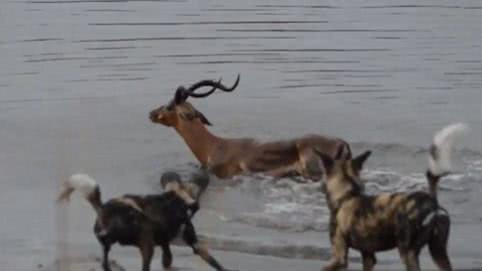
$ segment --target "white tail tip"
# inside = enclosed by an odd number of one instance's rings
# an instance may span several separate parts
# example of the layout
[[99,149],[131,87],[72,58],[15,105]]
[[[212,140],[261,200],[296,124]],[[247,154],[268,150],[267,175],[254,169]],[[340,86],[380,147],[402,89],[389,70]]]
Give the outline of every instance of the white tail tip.
[[97,182],[87,174],[75,174],[71,176],[64,184],[63,188],[58,198],[58,201],[67,200],[69,199],[71,192],[78,191],[84,198],[88,198],[89,195],[95,190],[97,186]]
[[456,123],[447,126],[437,132],[434,136],[432,145],[430,149],[429,162],[429,169],[431,173],[437,176],[443,175],[448,173],[452,170],[451,161],[451,157],[450,159],[453,144],[453,140],[458,136],[464,134],[464,132],[468,131],[468,126],[463,123]]

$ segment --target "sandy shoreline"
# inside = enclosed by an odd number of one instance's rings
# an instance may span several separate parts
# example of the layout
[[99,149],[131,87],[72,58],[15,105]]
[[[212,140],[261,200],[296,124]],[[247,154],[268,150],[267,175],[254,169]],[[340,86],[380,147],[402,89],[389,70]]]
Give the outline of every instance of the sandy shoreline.
[[[303,271],[318,270],[330,258],[330,251],[327,232],[283,233],[274,233],[262,228],[256,229],[245,228],[227,223],[213,229],[206,225],[206,220],[212,220],[211,213],[202,209],[198,214],[199,219],[195,219],[201,241],[208,245],[213,256],[217,258],[226,268],[243,271],[253,270],[272,271],[294,270]],[[60,271],[102,270],[100,263],[101,249],[94,236],[86,228],[80,232],[70,230],[67,234],[56,238],[68,238],[54,247],[25,251],[18,254],[3,255],[0,261],[7,261],[3,265],[6,270],[25,271],[29,270],[48,271]],[[464,239],[467,231],[473,233],[479,230],[477,225],[455,225],[452,230],[449,251],[454,268],[460,271],[482,271],[482,259],[476,255],[480,252],[474,247],[466,246]],[[110,256],[113,271],[140,270],[141,266],[140,254],[136,248],[115,245],[112,250]],[[201,271],[213,270],[197,256],[193,254],[191,249],[185,246],[173,245],[174,270]],[[395,249],[391,251],[377,254],[378,263],[375,270],[382,270],[386,271],[405,270]],[[348,270],[362,270],[361,260],[358,252],[350,249]],[[421,264],[422,270],[437,270],[429,256],[428,252],[425,248],[421,254]],[[157,248],[151,266],[152,271],[162,270],[161,261],[161,250]],[[482,236],[473,236],[473,243],[482,243]],[[216,230],[222,232],[221,236]]]
[[[212,254],[219,259],[226,268],[242,271],[257,270],[265,271],[286,270],[308,271],[319,270],[326,261],[299,259],[291,259],[266,256],[262,256],[233,252],[227,252],[216,250],[212,250]],[[64,263],[62,270],[67,271],[96,270],[102,270],[100,263],[100,254],[94,253],[95,249],[79,246],[81,247],[71,247],[72,257],[63,259],[68,259],[68,264]],[[190,249],[183,247],[173,247],[174,261],[173,266],[175,270],[209,271],[213,270],[197,256],[193,255]],[[136,270],[140,270],[140,259],[139,255],[135,249],[123,248],[114,248],[111,257],[113,271]],[[398,259],[396,254],[390,254],[380,258],[375,270],[383,270],[387,271],[404,270]],[[478,271],[482,270],[482,261],[468,258],[457,258],[452,261],[457,271]],[[58,261],[54,263],[50,262],[37,264],[36,270],[43,271],[57,271]],[[162,270],[161,262],[161,251],[157,250],[151,265],[151,270],[155,271]],[[423,270],[438,270],[426,257],[422,257],[421,262]],[[359,259],[355,258],[350,263],[348,270],[362,270],[361,264]]]

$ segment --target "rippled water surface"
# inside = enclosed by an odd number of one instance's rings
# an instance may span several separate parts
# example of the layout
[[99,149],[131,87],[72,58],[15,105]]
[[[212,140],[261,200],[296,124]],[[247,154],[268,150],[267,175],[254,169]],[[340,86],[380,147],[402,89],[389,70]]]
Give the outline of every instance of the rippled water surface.
[[[34,0],[30,1],[8,0],[0,3],[0,172],[0,210],[6,216],[0,223],[1,249],[0,264],[11,267],[16,259],[43,252],[52,257],[58,240],[67,236],[75,242],[95,243],[89,231],[94,215],[76,199],[69,210],[69,234],[59,238],[59,215],[52,201],[61,179],[74,172],[84,171],[98,179],[106,198],[124,193],[151,193],[162,170],[176,169],[188,175],[195,167],[194,157],[173,130],[150,123],[147,117],[149,110],[169,101],[178,85],[188,85],[198,80],[222,78],[229,85],[240,72],[241,83],[235,92],[192,101],[215,125],[210,128],[215,134],[231,137],[286,138],[308,133],[323,133],[342,137],[353,143],[354,150],[374,149],[364,174],[368,193],[413,190],[425,187],[426,150],[434,131],[451,122],[466,121],[472,130],[458,145],[454,158],[457,172],[443,181],[440,198],[452,215],[454,224],[453,252],[480,258],[480,243],[472,239],[481,232],[482,152],[481,142],[482,124],[480,104],[482,100],[482,2],[476,1],[290,1],[196,1]],[[300,182],[288,179],[274,180],[260,176],[246,176],[227,181],[215,180],[203,200],[203,209],[197,220],[202,233],[219,248],[287,257],[316,258],[320,249],[328,247],[326,232],[328,212],[318,184]],[[27,271],[31,263],[24,264]]]

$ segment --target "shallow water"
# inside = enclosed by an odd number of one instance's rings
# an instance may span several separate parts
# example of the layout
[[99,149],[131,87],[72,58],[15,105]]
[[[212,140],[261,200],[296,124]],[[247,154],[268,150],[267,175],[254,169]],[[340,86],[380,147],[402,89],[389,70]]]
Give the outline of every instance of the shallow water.
[[[324,133],[342,137],[352,142],[355,150],[374,149],[364,174],[369,192],[413,190],[424,187],[423,173],[426,165],[426,149],[435,130],[453,121],[466,121],[472,130],[460,143],[454,157],[457,173],[443,181],[440,199],[451,213],[454,221],[451,250],[456,256],[482,257],[479,236],[482,229],[481,193],[482,189],[482,119],[480,114],[482,61],[482,4],[477,1],[406,1],[402,4],[385,1],[167,1],[38,0],[28,1],[11,0],[0,3],[0,167],[2,174],[0,185],[0,210],[4,217],[0,223],[1,265],[26,270],[46,257],[55,258],[58,241],[67,238],[73,243],[96,243],[90,232],[94,214],[76,199],[69,207],[69,214],[58,212],[53,201],[60,181],[73,172],[84,171],[99,179],[105,198],[124,193],[147,193],[157,189],[157,180],[162,170],[177,169],[187,175],[196,168],[193,156],[173,130],[152,124],[147,117],[149,110],[169,100],[178,84],[188,85],[200,79],[221,77],[228,85],[240,72],[241,84],[233,94],[222,93],[192,103],[215,124],[211,129],[214,133],[231,137],[251,136],[263,139],[291,137],[307,133]],[[251,253],[311,258],[328,245],[326,230],[327,209],[317,184],[304,184],[288,180],[275,181],[258,176],[236,178],[227,182],[215,180],[203,200],[203,209],[196,219],[202,232],[220,248],[241,250]]]

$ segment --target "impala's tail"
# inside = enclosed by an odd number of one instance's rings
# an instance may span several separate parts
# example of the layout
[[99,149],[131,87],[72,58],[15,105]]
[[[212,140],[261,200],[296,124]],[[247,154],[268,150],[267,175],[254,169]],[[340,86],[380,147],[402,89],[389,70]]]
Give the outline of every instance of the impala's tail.
[[451,154],[454,138],[464,133],[468,128],[467,124],[457,123],[446,126],[435,134],[433,140],[429,153],[429,167],[426,174],[429,184],[430,192],[436,199],[437,195],[438,182],[440,178],[451,173],[452,168],[451,163]]
[[100,188],[95,180],[89,176],[85,174],[74,174],[65,182],[57,200],[59,202],[63,201],[67,201],[70,199],[70,195],[75,191],[78,191],[91,205],[97,213],[99,213],[102,205]]

